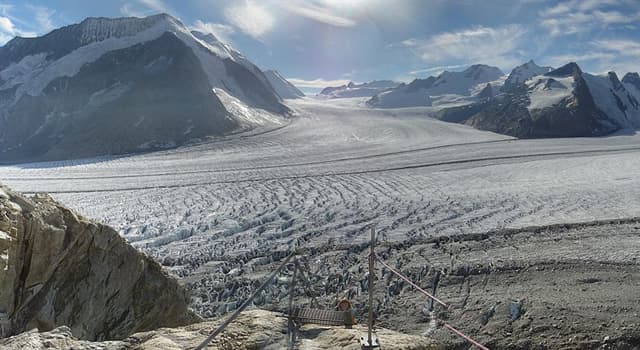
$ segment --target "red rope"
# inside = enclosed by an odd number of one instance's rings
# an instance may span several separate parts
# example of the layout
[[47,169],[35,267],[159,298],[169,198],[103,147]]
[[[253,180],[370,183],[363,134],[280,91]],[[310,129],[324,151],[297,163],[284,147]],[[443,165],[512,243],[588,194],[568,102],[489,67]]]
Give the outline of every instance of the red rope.
[[407,282],[415,288],[435,301],[445,307],[448,307],[448,304],[440,300],[434,296],[418,286],[410,280],[394,269],[388,265],[379,258],[376,255],[376,258],[381,264],[387,268],[396,275]]
[[474,340],[468,336],[467,336],[450,325],[446,323],[444,323],[444,327],[448,329],[455,334],[463,338],[473,345],[479,349],[484,350],[491,350]]
[[[419,291],[427,296],[445,307],[448,307],[448,304],[438,299],[434,296],[418,286],[409,279],[394,269],[376,256],[376,258],[381,264],[387,268],[393,273],[408,283]],[[443,326],[455,334],[461,337],[479,349],[484,350],[491,350],[456,329],[452,326],[445,322],[444,322]]]

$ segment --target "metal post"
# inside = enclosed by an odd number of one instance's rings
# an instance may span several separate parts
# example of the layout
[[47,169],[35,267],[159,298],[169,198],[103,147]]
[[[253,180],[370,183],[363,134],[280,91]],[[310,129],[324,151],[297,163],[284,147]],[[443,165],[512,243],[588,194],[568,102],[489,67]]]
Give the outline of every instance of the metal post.
[[247,299],[244,302],[241,306],[216,329],[200,344],[193,350],[202,350],[218,335],[236,318],[237,318],[242,311],[251,304],[253,300],[260,292],[266,288],[269,284],[282,269],[291,259],[296,253],[295,250],[288,255],[275,271],[272,272],[258,289],[256,289],[252,295]]
[[361,347],[363,350],[368,349],[373,349],[379,347],[377,339],[374,339],[372,335],[373,323],[373,302],[374,298],[375,256],[375,224],[371,228],[371,240],[370,244],[369,267],[369,277],[368,281],[369,297],[368,324],[368,332],[366,344],[361,340]]
[[289,291],[288,320],[289,347],[289,350],[293,350],[295,347],[296,336],[295,332],[296,332],[295,326],[293,318],[293,304],[296,275],[298,269],[297,262],[294,265],[293,273],[291,278]]
[[372,344],[372,338],[373,316],[373,310],[374,288],[374,278],[375,250],[374,252],[375,244],[375,228],[373,225],[371,229],[370,255],[369,256],[369,299],[368,322],[368,345],[371,346]]

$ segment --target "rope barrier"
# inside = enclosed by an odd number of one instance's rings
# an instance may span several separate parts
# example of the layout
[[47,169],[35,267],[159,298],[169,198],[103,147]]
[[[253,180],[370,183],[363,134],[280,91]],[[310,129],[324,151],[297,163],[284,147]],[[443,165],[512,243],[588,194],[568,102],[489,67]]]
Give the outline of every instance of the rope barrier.
[[[445,307],[448,307],[448,304],[440,300],[420,287],[418,286],[409,279],[393,268],[387,264],[378,257],[374,255],[377,260],[394,274],[408,283],[419,291],[440,304]],[[447,323],[443,321],[443,326],[449,330],[453,333],[464,339],[470,343],[474,346],[481,350],[491,350],[463,333]]]
[[435,301],[448,309],[449,305],[448,304],[442,301],[426,291],[417,285],[397,271],[391,267],[379,258],[376,255],[376,258],[381,264],[387,268],[393,273],[399,277],[404,280],[419,291]]
[[469,337],[464,334],[447,323],[444,323],[443,326],[451,331],[455,334],[463,338],[476,347],[482,350],[491,350],[486,347]]
[[198,346],[193,350],[201,350],[208,346],[209,343],[218,335],[223,332],[226,327],[236,318],[237,318],[242,311],[251,304],[253,300],[273,279],[284,267],[291,259],[297,253],[294,251],[290,253],[280,265],[246,301],[227,319],[215,330]]

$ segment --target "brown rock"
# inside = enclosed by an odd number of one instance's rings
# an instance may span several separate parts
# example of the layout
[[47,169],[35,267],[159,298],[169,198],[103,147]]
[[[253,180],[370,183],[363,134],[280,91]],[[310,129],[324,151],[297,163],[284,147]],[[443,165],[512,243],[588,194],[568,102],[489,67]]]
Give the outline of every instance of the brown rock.
[[135,332],[149,330],[164,326],[173,327],[189,324],[199,319],[188,308],[189,299],[185,292],[174,279],[167,275],[158,264],[133,248],[111,228],[91,221],[76,214],[44,195],[27,198],[0,185],[0,336],[7,336],[36,328],[42,331],[48,331],[60,326],[67,326],[75,337],[91,340],[122,339]]

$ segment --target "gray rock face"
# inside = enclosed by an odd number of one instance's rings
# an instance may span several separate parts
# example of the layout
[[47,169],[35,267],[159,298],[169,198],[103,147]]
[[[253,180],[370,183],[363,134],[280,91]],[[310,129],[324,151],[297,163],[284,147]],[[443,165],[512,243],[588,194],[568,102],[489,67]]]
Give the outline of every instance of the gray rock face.
[[190,32],[177,20],[167,15],[157,15],[145,18],[89,18],[81,23],[59,29],[39,38],[16,38],[0,49],[0,162],[8,163],[76,158],[130,153],[172,147],[185,143],[254,127],[231,113],[214,92],[213,88],[222,89],[250,108],[260,109],[276,114],[284,114],[288,111],[260,70],[237,52],[211,36]]
[[228,132],[238,126],[217,97],[209,88],[205,75],[193,52],[181,41],[172,34],[166,33],[157,39],[128,48],[107,53],[97,60],[84,66],[76,76],[55,79],[47,87],[42,96],[22,96],[4,121],[0,137],[0,159],[27,159],[31,160],[77,158],[105,154],[119,154],[180,144],[188,140]]
[[449,108],[439,111],[435,116],[442,120],[463,123],[481,129],[523,138],[598,136],[606,135],[621,129],[638,127],[640,122],[640,105],[633,93],[624,87],[630,84],[620,82],[615,73],[611,72],[606,76],[596,76],[583,72],[577,64],[571,63],[525,82],[514,84],[504,92],[492,99],[465,106]]
[[4,337],[36,328],[45,331],[64,325],[78,338],[91,340],[122,339],[133,333],[157,328],[163,326],[181,326],[199,320],[187,307],[189,299],[182,287],[165,273],[158,264],[137,251],[125,242],[113,229],[90,221],[76,214],[43,195],[27,198],[0,186],[0,323]]

